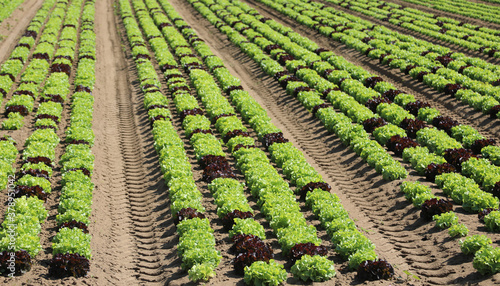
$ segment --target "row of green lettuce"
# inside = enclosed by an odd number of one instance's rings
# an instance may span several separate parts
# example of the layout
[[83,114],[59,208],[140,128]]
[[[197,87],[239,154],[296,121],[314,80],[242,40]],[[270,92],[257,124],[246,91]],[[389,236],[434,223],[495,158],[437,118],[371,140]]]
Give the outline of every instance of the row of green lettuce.
[[[47,80],[46,85],[51,89],[45,89],[43,84],[51,71],[51,65],[67,60],[62,58],[54,58],[61,53],[65,54],[64,44],[56,50],[60,36],[69,39],[76,37],[76,29],[69,27],[63,27],[63,22],[67,21],[73,26],[81,11],[81,7],[77,7],[73,6],[70,10],[66,11],[66,6],[70,6],[67,1],[57,1],[56,7],[52,12],[50,17],[46,24],[42,33],[40,39],[33,52],[32,58],[25,70],[22,72],[20,82],[13,94],[6,104],[6,113],[9,118],[2,122],[2,129],[16,130],[20,129],[24,124],[24,117],[33,111],[36,100],[40,98],[43,93],[43,98],[47,98],[48,92],[58,92],[65,93],[69,92],[68,83],[68,77],[60,73],[50,74],[52,78]],[[74,57],[74,50],[68,47],[68,52]],[[71,45],[75,44],[71,41],[65,41]],[[67,83],[58,84],[61,80]],[[67,12],[70,17],[65,18]]]
[[26,64],[29,63],[28,59],[31,53],[30,51],[35,47],[37,37],[46,21],[50,18],[51,12],[57,2],[56,0],[46,0],[42,5],[33,18],[27,27],[24,35],[19,40],[16,46],[12,51],[8,58],[2,65],[0,69],[0,99],[3,99],[10,91],[15,83],[16,79],[20,74]]
[[94,1],[85,1],[81,16],[81,30],[79,36],[78,63],[73,83],[74,91],[72,96],[70,123],[65,132],[66,136],[65,140],[68,144],[59,162],[62,172],[61,191],[56,219],[58,230],[52,241],[52,249],[53,257],[50,263],[49,273],[54,276],[86,276],[90,269],[91,249],[90,244],[91,236],[88,229],[92,207],[92,196],[94,185],[91,180],[94,167],[94,156],[91,151],[94,141],[92,126],[94,98],[92,94],[95,82],[95,50],[96,42],[94,29],[95,7]]

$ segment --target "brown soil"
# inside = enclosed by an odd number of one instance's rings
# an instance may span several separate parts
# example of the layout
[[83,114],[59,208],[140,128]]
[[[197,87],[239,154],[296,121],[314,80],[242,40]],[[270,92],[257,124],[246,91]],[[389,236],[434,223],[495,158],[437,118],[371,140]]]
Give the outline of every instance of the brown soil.
[[[96,184],[90,230],[92,237],[92,250],[91,271],[86,278],[51,279],[47,274],[47,263],[51,256],[50,241],[54,234],[54,217],[57,212],[58,192],[54,192],[47,204],[50,208],[50,217],[43,227],[42,234],[43,253],[36,260],[32,271],[12,280],[0,279],[10,285],[190,285],[187,274],[180,269],[181,261],[175,250],[178,240],[169,207],[170,203],[158,164],[158,158],[154,149],[151,128],[142,104],[143,96],[137,84],[137,75],[115,0],[96,1],[97,59],[94,116],[95,145],[93,149],[96,158],[93,180]],[[225,63],[229,70],[241,79],[242,85],[268,112],[276,126],[280,128],[288,139],[303,152],[308,160],[331,186],[360,229],[375,243],[379,257],[386,259],[396,268],[396,279],[392,281],[362,282],[357,279],[355,273],[347,271],[347,264],[331,249],[328,256],[336,263],[337,276],[333,280],[313,285],[453,285],[492,285],[500,282],[500,274],[483,277],[472,266],[472,258],[461,254],[457,240],[450,239],[447,232],[437,229],[432,222],[423,221],[415,207],[407,201],[399,190],[400,181],[387,182],[370,167],[332,135],[293,98],[285,93],[273,79],[263,73],[260,68],[199,14],[185,0],[171,0],[172,4],[185,20]],[[250,0],[248,4],[257,8],[264,16],[273,18],[351,61],[384,78],[406,92],[414,94],[417,99],[428,101],[445,115],[475,127],[490,138],[500,139],[500,127],[496,120],[492,120],[453,99],[441,95],[405,76],[384,67],[364,56],[309,29],[254,1]],[[204,201],[223,259],[217,271],[217,276],[206,285],[243,285],[243,280],[232,271],[231,260],[233,256],[227,252],[230,246],[228,235],[223,229],[210,194],[201,178],[202,171],[196,163],[194,153],[182,131],[179,117],[173,112],[173,123],[183,140],[192,165],[197,185],[204,196]],[[471,234],[487,234],[497,247],[500,242],[498,235],[487,233],[475,215],[466,213],[460,206],[454,206],[461,222],[467,225]],[[264,218],[257,212],[257,219],[264,225],[269,241],[277,252],[276,261],[286,264],[276,240]],[[330,238],[301,202],[306,218],[318,228],[318,235],[331,248]],[[304,285],[289,274],[286,284]],[[15,41],[7,46],[6,41],[0,44],[0,51],[8,51]],[[407,180],[423,180],[413,170]],[[26,125],[22,132],[31,132],[31,126]],[[19,28],[14,35],[19,36],[25,28]],[[256,208],[254,199],[249,197],[250,205]],[[26,135],[19,135],[21,147]]]

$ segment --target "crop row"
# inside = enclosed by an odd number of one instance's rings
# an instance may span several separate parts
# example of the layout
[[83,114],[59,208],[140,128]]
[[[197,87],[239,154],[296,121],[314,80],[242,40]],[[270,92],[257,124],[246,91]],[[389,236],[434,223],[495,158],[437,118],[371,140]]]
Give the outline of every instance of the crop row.
[[392,68],[397,68],[440,92],[451,95],[486,114],[490,114],[493,118],[498,116],[500,88],[497,83],[498,66],[486,62],[480,59],[467,57],[460,53],[453,53],[447,48],[416,39],[390,30],[382,26],[377,26],[349,14],[337,11],[331,7],[324,7],[322,3],[314,2],[308,3],[298,0],[297,1],[279,2],[261,1],[299,22],[317,30],[324,35],[339,41],[371,58],[376,59]]
[[14,10],[26,0],[12,0],[14,1],[8,0],[2,0],[4,1],[0,1],[0,23],[11,15]]
[[[500,20],[497,18],[500,13],[500,9],[496,6],[482,3],[463,0],[447,1],[445,0],[403,0],[403,1],[424,6],[439,10],[457,14],[478,19],[498,24],[500,24]],[[484,1],[498,3],[497,0],[486,0]]]
[[9,93],[17,78],[20,74],[26,64],[29,63],[28,59],[30,55],[32,48],[34,48],[36,44],[36,40],[44,24],[50,17],[52,10],[56,4],[56,0],[46,0],[43,4],[29,24],[25,32],[10,55],[7,61],[3,63],[0,69],[0,98],[2,99]]
[[91,251],[90,246],[91,236],[87,228],[90,223],[90,217],[94,185],[91,181],[94,167],[94,156],[91,151],[94,141],[94,137],[92,129],[93,109],[94,98],[92,94],[95,81],[95,38],[94,25],[95,5],[94,1],[86,1],[83,8],[81,19],[81,31],[79,37],[78,64],[75,78],[73,83],[74,89],[72,96],[70,124],[65,133],[65,140],[68,144],[59,162],[61,166],[62,180],[62,187],[56,219],[58,227],[58,231],[53,240],[52,248],[54,256],[50,262],[49,272],[52,276],[61,277],[69,275],[78,277],[86,276],[90,268]]
[[[431,37],[464,47],[473,51],[482,51],[484,54],[496,57],[500,57],[500,52],[496,53],[500,46],[499,40],[497,35],[500,31],[492,29],[468,24],[448,18],[442,17],[436,17],[415,9],[411,10],[390,2],[380,1],[354,0],[352,1],[330,0],[327,2],[336,4],[364,14],[377,19],[382,20]],[[482,27],[484,31],[479,31]]]
[[[33,111],[35,105],[35,101],[40,97],[48,101],[53,93],[59,95],[61,102],[69,92],[69,70],[64,73],[56,72],[61,70],[58,65],[67,65],[70,60],[57,56],[67,56],[74,57],[74,51],[76,35],[76,31],[75,27],[78,23],[79,15],[81,12],[81,6],[73,5],[68,4],[68,1],[58,1],[56,7],[52,13],[50,19],[46,24],[39,42],[35,48],[31,61],[21,76],[21,82],[14,92],[12,97],[6,104],[6,109],[5,113],[9,118],[2,122],[2,129],[20,129],[24,123],[24,117]],[[47,74],[51,76],[46,80]],[[71,7],[66,10],[66,6]],[[68,24],[68,26],[63,26],[63,24]],[[56,54],[57,45],[59,47]],[[44,96],[39,96],[41,92]]]

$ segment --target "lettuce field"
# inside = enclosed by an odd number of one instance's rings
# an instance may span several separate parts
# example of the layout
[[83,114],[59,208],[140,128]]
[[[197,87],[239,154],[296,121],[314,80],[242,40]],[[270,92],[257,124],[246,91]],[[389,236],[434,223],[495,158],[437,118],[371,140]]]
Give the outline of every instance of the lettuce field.
[[490,285],[500,284],[500,20],[500,0],[17,0],[0,2],[0,281],[7,285]]

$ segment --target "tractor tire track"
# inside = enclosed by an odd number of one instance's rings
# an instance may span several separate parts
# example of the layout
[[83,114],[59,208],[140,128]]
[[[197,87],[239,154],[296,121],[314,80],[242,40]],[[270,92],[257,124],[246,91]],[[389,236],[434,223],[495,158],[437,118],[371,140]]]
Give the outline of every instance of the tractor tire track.
[[165,220],[170,219],[166,193],[158,165],[158,159],[152,143],[151,131],[137,93],[136,77],[129,67],[130,57],[126,58],[122,50],[123,29],[118,28],[118,17],[115,12],[113,0],[96,2],[96,23],[98,60],[96,77],[98,79],[95,91],[96,95],[95,117],[102,120],[95,120],[96,142],[96,190],[93,216],[96,220],[93,230],[97,239],[92,239],[92,248],[95,255],[90,274],[107,277],[102,285],[141,285],[160,284],[164,277],[162,269],[164,257],[162,252],[163,244],[160,239],[165,233],[169,237],[173,235],[173,231],[168,232],[163,225]]

